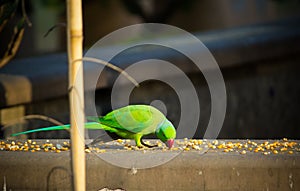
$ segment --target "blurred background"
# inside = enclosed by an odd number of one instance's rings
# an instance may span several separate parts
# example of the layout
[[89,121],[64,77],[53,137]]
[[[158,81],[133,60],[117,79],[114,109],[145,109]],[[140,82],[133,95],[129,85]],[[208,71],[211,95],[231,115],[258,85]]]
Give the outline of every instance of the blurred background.
[[[300,138],[299,98],[300,92],[299,58],[300,31],[299,27],[300,9],[300,0],[230,0],[226,1],[190,0],[90,0],[83,3],[84,37],[84,46],[86,50],[101,38],[109,33],[132,24],[148,22],[163,23],[178,27],[194,34],[201,39],[213,54],[221,68],[225,81],[227,92],[227,111],[224,125],[218,138]],[[25,0],[25,9],[32,26],[25,25],[25,31],[19,48],[14,59],[9,63],[0,69],[0,121],[2,126],[9,124],[17,118],[32,114],[43,114],[57,119],[68,124],[67,70],[66,53],[66,9],[64,1],[56,0],[47,0],[39,1]],[[164,101],[168,110],[168,116],[174,124],[178,125],[178,100],[172,89],[161,83],[156,81],[143,83],[141,88],[132,93],[131,103],[150,103],[156,99]],[[202,138],[210,116],[210,95],[201,72],[189,69],[188,75],[195,86],[200,97],[201,111],[200,123],[194,138]],[[111,84],[106,79],[116,79],[117,73],[107,78],[100,79],[99,88],[96,92],[96,102],[100,115],[110,111],[110,100]],[[21,1],[17,5],[15,15],[11,17],[0,33],[0,55],[4,54],[12,37],[14,27],[23,16]],[[148,53],[153,58],[161,58],[156,50],[148,52],[136,51],[136,56],[126,52],[113,62],[121,67],[142,59],[149,58]],[[11,133],[16,131],[50,125],[44,122],[30,120],[20,124],[13,128],[7,128],[0,133],[0,137],[6,137]],[[185,68],[188,62],[179,55],[175,55],[166,51],[164,60],[171,60],[180,68]],[[50,132],[28,135],[33,138],[65,138],[69,136],[66,132]],[[58,26],[47,35],[46,34],[54,25]]]
[[[90,0],[83,2],[84,36],[84,45],[86,49],[90,47],[101,38],[109,33],[126,26],[138,23],[149,22],[153,22],[169,24],[183,29],[189,32],[212,31],[210,30],[228,29],[234,27],[275,21],[300,15],[300,4],[298,0],[233,0],[225,1],[195,0],[166,0],[162,1],[156,0],[117,0],[113,1],[105,0]],[[66,51],[66,32],[64,27],[59,27],[51,32],[46,38],[44,36],[50,28],[59,23],[66,23],[66,9],[64,1],[56,0],[51,0],[35,1],[25,0],[27,14],[31,22],[33,23],[32,27],[27,27],[21,45],[16,57],[26,57],[49,53],[63,52]],[[7,27],[1,33],[1,53],[5,50],[5,45],[10,39],[14,22],[22,17],[21,6],[19,2],[17,15],[9,22]]]

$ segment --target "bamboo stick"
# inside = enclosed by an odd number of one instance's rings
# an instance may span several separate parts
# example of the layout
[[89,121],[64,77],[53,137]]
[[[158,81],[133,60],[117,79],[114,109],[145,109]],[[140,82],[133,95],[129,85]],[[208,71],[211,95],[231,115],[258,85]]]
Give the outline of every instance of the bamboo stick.
[[73,189],[76,191],[84,191],[86,188],[86,172],[85,168],[84,135],[84,99],[83,76],[83,70],[82,61],[74,62],[74,60],[82,58],[82,43],[83,39],[82,24],[82,4],[81,0],[67,0],[67,18],[68,22],[67,27],[68,51],[69,69],[69,89],[70,111],[70,121],[71,127],[70,131],[71,135],[71,153],[72,161],[73,183]]

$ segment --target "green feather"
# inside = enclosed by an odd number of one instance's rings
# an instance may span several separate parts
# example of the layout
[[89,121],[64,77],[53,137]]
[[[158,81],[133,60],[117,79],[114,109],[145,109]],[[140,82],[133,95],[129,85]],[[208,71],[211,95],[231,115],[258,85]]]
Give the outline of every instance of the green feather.
[[[26,131],[13,134],[10,136],[16,136],[24,134],[34,133],[35,132],[48,131],[61,130],[65,130],[70,129],[70,124],[66,124],[68,125],[56,126],[54,126],[42,128],[30,130]],[[85,123],[85,128],[90,129],[104,129],[101,124],[94,122],[87,122],[89,123]]]

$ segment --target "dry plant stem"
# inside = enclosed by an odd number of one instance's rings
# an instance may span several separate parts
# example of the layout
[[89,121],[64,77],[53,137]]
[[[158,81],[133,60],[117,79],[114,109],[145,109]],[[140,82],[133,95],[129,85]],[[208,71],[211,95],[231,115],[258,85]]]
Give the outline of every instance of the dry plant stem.
[[[0,61],[0,68],[7,64],[16,54],[18,50],[22,40],[24,33],[24,26],[20,27],[15,25],[13,34],[14,33],[6,51],[3,57]],[[25,6],[25,0],[22,0],[21,4],[22,10],[22,14],[24,19],[29,27],[33,26],[32,25],[26,13]],[[1,31],[5,24],[1,26],[0,27],[0,31]],[[6,20],[5,23],[7,22]]]
[[60,23],[56,24],[49,29],[44,35],[44,37],[46,37],[55,29],[59,27],[66,27],[66,23]]
[[74,62],[74,60],[82,58],[82,52],[83,54],[82,45],[83,38],[82,25],[82,4],[81,0],[67,0],[67,37],[68,43],[67,45],[68,49],[69,71],[69,87],[72,87],[69,92],[70,110],[70,122],[71,126],[70,130],[71,134],[71,156],[73,179],[73,190],[78,191],[84,191],[86,188],[86,181],[85,158],[85,154],[84,147],[85,149],[84,138],[84,108],[83,73],[82,61]]
[[22,0],[22,11],[23,17],[25,20],[28,26],[31,27],[32,25],[32,24],[29,19],[26,12],[25,5],[25,0]]
[[[52,123],[56,125],[60,125],[58,126],[64,125],[63,123],[59,122],[59,121],[47,116],[35,114],[33,115],[27,115],[23,117],[16,120],[11,121],[7,124],[2,127],[2,130],[4,130],[11,126],[13,126],[22,122],[26,120],[37,119],[44,120]],[[67,128],[66,130],[68,130]]]
[[88,61],[100,64],[108,67],[122,74],[123,75],[137,87],[139,87],[139,83],[125,71],[122,69],[110,63],[99,59],[89,57],[85,57],[81,59],[77,59],[72,62],[84,61]]
[[1,60],[0,61],[0,68],[7,64],[16,54],[17,51],[21,43],[23,36],[24,32],[24,28],[20,29],[17,28],[19,27],[15,27],[14,30],[14,34],[12,39],[11,40],[7,50],[6,50],[5,54]]

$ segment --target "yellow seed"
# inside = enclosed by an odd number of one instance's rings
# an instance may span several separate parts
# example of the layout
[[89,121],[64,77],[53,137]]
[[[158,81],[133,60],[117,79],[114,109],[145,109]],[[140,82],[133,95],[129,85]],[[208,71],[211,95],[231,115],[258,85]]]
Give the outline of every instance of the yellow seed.
[[35,152],[35,150],[31,150],[31,152]]
[[63,147],[59,150],[65,151],[70,150],[66,147]]
[[10,151],[16,151],[18,149],[14,146],[13,145],[10,149]]
[[278,151],[277,150],[273,150],[274,155],[275,154],[278,154]]
[[288,147],[292,148],[298,143],[294,142],[290,142],[288,145]]
[[292,154],[293,154],[293,151],[290,151],[287,153]]
[[96,153],[103,153],[107,151],[105,149],[101,149],[96,151],[98,152]]
[[86,154],[87,153],[88,153],[92,152],[88,149],[85,149]]
[[279,150],[281,151],[287,151],[287,149],[288,148],[284,147]]
[[214,140],[213,143],[214,145],[218,145],[218,140]]
[[196,150],[200,150],[200,147],[197,145],[193,145],[192,148]]
[[30,140],[27,140],[28,143],[31,144],[32,140],[28,139]]
[[283,138],[283,141],[288,141],[288,139],[287,138]]
[[194,139],[192,140],[191,141],[193,145],[198,145],[198,141]]
[[242,150],[244,151],[241,151],[241,154],[246,154],[246,150]]
[[185,151],[189,151],[191,149],[187,147],[184,148]]
[[122,143],[124,141],[121,139],[117,139],[117,142]]
[[203,141],[201,140],[199,140],[197,141],[198,145],[202,145],[203,143]]
[[229,152],[229,149],[224,149],[224,152]]
[[47,152],[50,150],[48,148],[44,148],[44,151]]
[[35,141],[31,143],[35,145],[37,143]]
[[59,150],[54,151],[57,153],[58,153],[62,152]]

